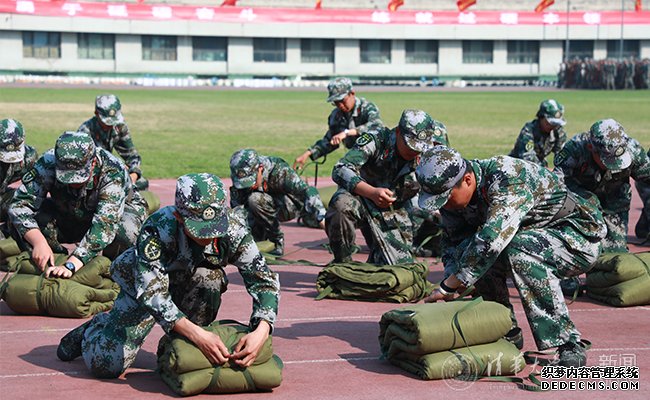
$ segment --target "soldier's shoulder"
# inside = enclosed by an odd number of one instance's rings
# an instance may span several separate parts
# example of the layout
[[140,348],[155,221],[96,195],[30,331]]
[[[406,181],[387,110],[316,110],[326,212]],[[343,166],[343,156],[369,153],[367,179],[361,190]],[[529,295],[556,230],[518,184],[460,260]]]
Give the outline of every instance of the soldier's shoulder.
[[178,225],[178,222],[174,215],[175,207],[173,206],[166,206],[161,208],[149,216],[143,224],[142,229],[143,232],[148,232],[160,236],[161,233],[167,233],[161,236],[171,236],[175,232]]
[[237,213],[233,210],[229,209],[227,214],[228,220],[228,225],[227,234],[225,239],[232,245],[236,245],[240,243],[249,235],[249,230],[246,221],[242,220],[242,216]]

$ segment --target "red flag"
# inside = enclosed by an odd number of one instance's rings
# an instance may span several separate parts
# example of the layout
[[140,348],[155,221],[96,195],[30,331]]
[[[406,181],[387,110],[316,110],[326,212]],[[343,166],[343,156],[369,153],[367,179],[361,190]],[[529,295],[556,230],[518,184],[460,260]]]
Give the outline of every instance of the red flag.
[[389,4],[388,5],[388,10],[391,11],[395,11],[401,6],[404,4],[404,0],[390,0]]
[[642,11],[642,0],[635,0],[635,11],[638,12]]
[[322,0],[317,0],[315,5],[315,9],[321,9],[321,6]]
[[547,8],[554,4],[554,0],[541,0],[539,4],[536,7],[534,11],[539,13],[540,12],[544,11]]
[[471,6],[477,3],[477,0],[458,0],[457,2],[457,6],[460,12],[464,11],[465,10]]
[[236,4],[237,0],[224,0],[222,4],[221,3],[221,7],[228,6],[236,6]]

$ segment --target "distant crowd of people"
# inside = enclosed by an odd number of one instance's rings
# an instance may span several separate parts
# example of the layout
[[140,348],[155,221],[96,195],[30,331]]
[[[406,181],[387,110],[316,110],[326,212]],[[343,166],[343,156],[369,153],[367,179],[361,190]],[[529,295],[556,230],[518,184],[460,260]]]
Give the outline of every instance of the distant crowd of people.
[[597,89],[615,90],[620,89],[646,89],[650,88],[650,59],[646,58],[641,60],[632,57],[620,60],[609,59],[597,60],[590,58],[574,58],[560,64],[560,69],[558,73],[558,88]]

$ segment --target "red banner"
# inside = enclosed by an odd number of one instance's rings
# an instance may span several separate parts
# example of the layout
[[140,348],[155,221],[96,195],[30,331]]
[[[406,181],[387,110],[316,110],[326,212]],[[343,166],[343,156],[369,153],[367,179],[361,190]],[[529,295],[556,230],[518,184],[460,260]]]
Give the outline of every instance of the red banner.
[[[159,4],[115,3],[94,3],[59,1],[0,0],[0,13],[58,17],[78,17],[112,19],[153,20],[162,21],[185,20],[196,20],[220,23],[325,23],[359,24],[444,25],[547,25],[567,24],[567,14],[562,12],[552,12],[536,13],[532,11],[472,11],[468,12],[424,10],[404,10],[393,14],[387,10],[361,9],[326,9],[316,10],[312,8],[291,9],[281,8],[209,7]],[[568,24],[575,25],[621,25],[621,11],[570,11]],[[650,25],[650,11],[626,11],[624,17],[625,25],[640,24]]]

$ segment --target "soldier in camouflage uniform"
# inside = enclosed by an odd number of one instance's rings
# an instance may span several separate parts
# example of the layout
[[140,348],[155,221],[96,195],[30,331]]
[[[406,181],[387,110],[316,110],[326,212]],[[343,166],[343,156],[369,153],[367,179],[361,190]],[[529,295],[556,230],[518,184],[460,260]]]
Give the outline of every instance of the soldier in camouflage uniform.
[[589,270],[600,253],[600,242],[606,233],[606,227],[596,202],[582,198],[569,191],[560,178],[546,168],[506,156],[499,156],[485,160],[465,160],[457,151],[447,147],[437,146],[424,154],[416,172],[418,180],[422,186],[419,206],[431,211],[441,209],[443,225],[446,231],[443,261],[446,275],[439,288],[425,301],[450,300],[459,287],[475,285],[479,295],[512,308],[508,296],[506,276],[511,273],[522,302],[538,348],[543,349],[558,347],[559,365],[580,367],[586,363],[585,349],[580,343],[580,335],[570,318],[559,284],[561,277],[573,276]]
[[[17,189],[8,211],[11,223],[11,233],[21,249],[31,251],[33,260],[46,274],[67,278],[89,261],[101,253],[111,258],[116,256],[134,244],[141,225],[146,217],[145,203],[133,187],[123,162],[103,149],[96,148],[92,140],[87,134],[79,132],[65,132],[57,139],[55,148],[45,153],[23,177],[21,186]],[[61,243],[76,243],[80,242],[63,266],[54,266],[54,253],[68,253]]]
[[324,137],[318,141],[295,160],[293,167],[299,169],[303,167],[308,158],[315,160],[332,152],[338,148],[342,142],[346,148],[350,148],[354,145],[356,138],[366,132],[380,129],[383,125],[376,105],[361,97],[356,97],[350,78],[336,78],[327,85],[329,94],[327,101],[336,107],[331,113],[328,119],[329,128]]
[[95,116],[85,122],[79,127],[78,131],[86,133],[92,137],[96,146],[105,149],[110,153],[115,149],[126,165],[131,179],[138,190],[146,190],[149,184],[147,179],[142,176],[141,165],[142,160],[132,140],[128,126],[125,122],[121,109],[121,104],[119,99],[116,95],[109,94],[96,96],[95,109]]
[[[156,322],[168,333],[176,332],[195,344],[212,363],[221,365],[229,361],[243,368],[251,365],[271,331],[276,318],[280,293],[278,275],[269,269],[248,230],[225,204],[226,195],[220,180],[214,175],[202,173],[181,176],[176,184],[175,205],[162,208],[147,219],[138,237],[136,246],[129,249],[113,262],[111,267],[113,279],[120,285],[121,290],[112,310],[95,316],[92,320],[73,330],[63,337],[57,350],[57,356],[66,362],[82,355],[88,368],[97,378],[114,378],[119,376],[134,362],[137,353]],[[218,336],[201,329],[216,318],[221,302],[221,295],[226,291],[228,282],[224,269],[230,263],[237,267],[253,303],[250,324],[251,332],[240,340],[231,355]]]
[[594,195],[598,198],[608,230],[603,245],[603,251],[610,252],[627,251],[627,239],[629,212],[632,194],[631,190],[630,177],[641,184],[650,185],[650,159],[639,142],[627,135],[621,125],[613,119],[605,119],[592,124],[589,132],[580,133],[567,142],[555,159],[556,173],[564,175],[564,179],[569,188],[585,197]]
[[[641,182],[635,182],[635,184],[643,204],[643,208],[641,214],[637,223],[635,226],[635,234],[637,238],[645,241],[650,238],[650,184],[645,183]],[[650,148],[646,156],[650,159]]]
[[275,249],[269,252],[274,255],[282,255],[284,251],[284,235],[280,228],[280,223],[299,217],[300,222],[309,227],[318,228],[324,228],[325,209],[317,190],[303,181],[295,171],[281,158],[260,155],[253,149],[244,149],[236,152],[232,155],[230,162],[231,177],[233,185],[230,189],[230,203],[232,208],[244,213],[255,239],[260,240],[268,239],[275,244]]
[[412,262],[413,227],[406,204],[418,193],[420,187],[415,178],[414,172],[419,154],[436,143],[446,139],[446,129],[442,123],[434,120],[424,111],[407,109],[402,114],[398,126],[393,129],[386,128],[361,135],[354,146],[333,168],[332,177],[339,187],[330,201],[326,216],[326,229],[335,262],[350,262],[355,246],[355,229],[360,228],[370,249],[370,254],[367,261],[374,264],[389,265]]
[[566,141],[567,137],[566,133],[563,128],[566,123],[564,116],[564,107],[559,103],[552,99],[542,101],[535,119],[525,124],[518,137],[514,147],[509,156],[532,162],[545,167],[548,166],[546,158],[552,151],[556,155],[560,150]]
[[8,233],[7,227],[5,225],[7,218],[7,209],[15,190],[9,187],[9,185],[20,180],[26,171],[32,168],[37,158],[37,151],[32,147],[25,144],[25,137],[24,130],[21,123],[12,119],[5,119],[0,121],[0,239],[4,238]]

